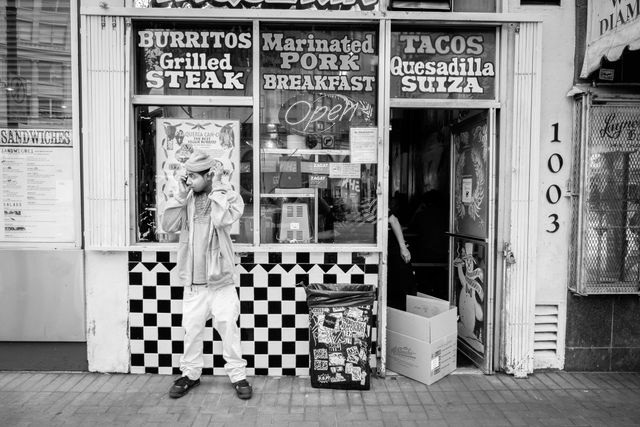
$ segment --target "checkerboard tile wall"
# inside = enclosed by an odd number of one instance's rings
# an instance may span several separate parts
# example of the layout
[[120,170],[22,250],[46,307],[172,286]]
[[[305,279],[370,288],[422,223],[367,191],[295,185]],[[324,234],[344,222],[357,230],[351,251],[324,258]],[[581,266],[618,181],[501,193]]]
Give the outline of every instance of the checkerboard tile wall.
[[[238,290],[241,306],[240,324],[243,354],[248,361],[248,375],[308,375],[309,359],[308,310],[304,288],[297,283],[348,283],[378,285],[378,257],[376,253],[365,256],[355,253],[272,253],[248,253],[237,256]],[[131,366],[131,373],[178,374],[184,334],[181,326],[183,289],[178,283],[175,252],[136,252],[129,252],[129,323]],[[205,360],[204,375],[225,375],[220,338],[209,321],[206,326],[204,352]],[[374,327],[372,331],[372,364],[375,368],[376,329],[374,317]],[[377,303],[374,303],[374,316],[377,311]]]

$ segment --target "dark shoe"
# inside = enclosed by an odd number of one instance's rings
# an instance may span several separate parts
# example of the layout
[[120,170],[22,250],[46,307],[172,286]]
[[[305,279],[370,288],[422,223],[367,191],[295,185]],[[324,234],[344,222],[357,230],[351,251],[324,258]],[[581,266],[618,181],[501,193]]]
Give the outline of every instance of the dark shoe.
[[241,399],[250,399],[252,396],[252,388],[251,386],[246,379],[244,379],[233,383],[233,386],[236,392],[237,396]]
[[201,381],[198,379],[194,380],[190,380],[187,376],[183,376],[176,380],[170,389],[169,394],[170,398],[179,398],[183,396],[191,389],[199,385]]

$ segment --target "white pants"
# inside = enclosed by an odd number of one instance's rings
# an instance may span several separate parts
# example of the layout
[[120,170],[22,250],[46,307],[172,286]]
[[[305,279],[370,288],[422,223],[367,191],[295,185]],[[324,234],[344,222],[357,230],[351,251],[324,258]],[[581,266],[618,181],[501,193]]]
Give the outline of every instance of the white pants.
[[240,334],[240,330],[236,322],[240,313],[240,303],[234,286],[211,287],[206,285],[185,287],[183,301],[183,314],[182,325],[185,331],[184,344],[184,352],[180,360],[180,369],[184,376],[188,376],[192,380],[198,379],[201,375],[204,363],[203,356],[203,337],[206,321],[211,318],[214,327],[218,332],[222,340],[223,356],[226,362],[224,368],[231,381],[235,382],[246,378],[246,367],[247,363],[242,357]]

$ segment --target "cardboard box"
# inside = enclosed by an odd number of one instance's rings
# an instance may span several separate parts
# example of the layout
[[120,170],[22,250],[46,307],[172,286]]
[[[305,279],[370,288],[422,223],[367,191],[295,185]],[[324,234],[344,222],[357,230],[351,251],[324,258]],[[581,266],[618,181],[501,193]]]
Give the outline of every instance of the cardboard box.
[[418,296],[407,296],[407,311],[403,311],[387,307],[387,349],[386,366],[390,370],[429,385],[437,381],[455,370],[457,359],[457,308],[451,308],[448,301],[424,295]]

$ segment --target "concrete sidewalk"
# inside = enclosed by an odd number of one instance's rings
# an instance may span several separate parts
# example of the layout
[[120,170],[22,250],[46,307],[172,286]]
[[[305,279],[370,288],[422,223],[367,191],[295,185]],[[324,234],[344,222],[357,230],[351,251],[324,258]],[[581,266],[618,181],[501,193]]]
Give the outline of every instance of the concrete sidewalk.
[[370,391],[321,390],[310,388],[309,378],[291,377],[251,377],[255,396],[247,402],[237,399],[226,377],[203,377],[203,383],[179,400],[170,399],[167,394],[173,378],[169,376],[81,373],[0,372],[0,426],[107,425],[167,425],[262,426],[267,425],[290,426],[519,426],[640,426],[640,374],[613,373],[537,373],[526,379],[517,380],[507,375],[453,374],[429,387],[399,375],[373,379]]

